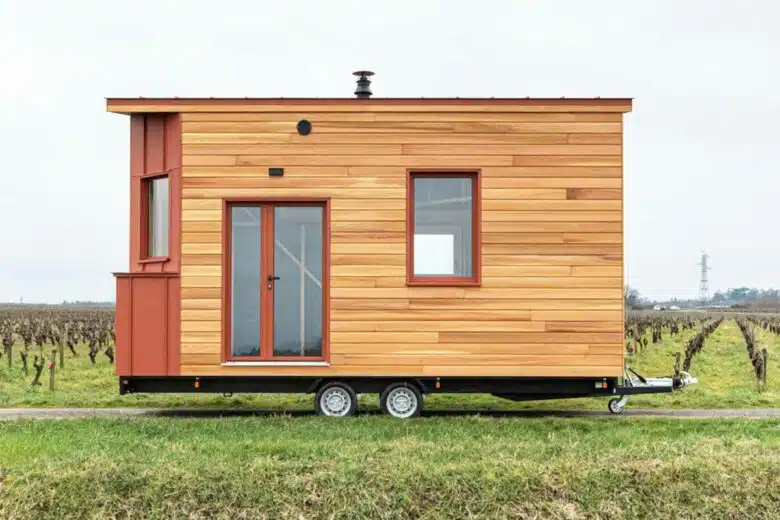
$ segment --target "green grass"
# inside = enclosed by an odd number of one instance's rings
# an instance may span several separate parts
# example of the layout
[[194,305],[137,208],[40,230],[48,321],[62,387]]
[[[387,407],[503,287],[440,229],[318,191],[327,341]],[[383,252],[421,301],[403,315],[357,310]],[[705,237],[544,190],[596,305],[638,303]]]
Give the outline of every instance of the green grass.
[[[34,389],[30,386],[31,376],[22,377],[17,344],[13,367],[9,372],[6,357],[0,358],[0,407],[247,407],[276,410],[312,409],[312,397],[307,395],[237,395],[229,398],[218,395],[143,394],[120,396],[113,365],[101,353],[95,366],[90,366],[86,346],[79,346],[79,356],[74,358],[66,352],[66,367],[57,372],[55,393],[48,391],[48,371],[44,370],[41,387]],[[727,320],[708,338],[702,352],[695,357],[691,371],[700,382],[678,393],[633,397],[628,407],[643,408],[679,408],[780,407],[780,336],[759,330],[757,335],[761,344],[769,349],[768,391],[757,393],[752,369],[740,331],[732,320]],[[516,403],[484,395],[437,395],[425,400],[427,409],[508,410],[539,409],[605,409],[607,399],[585,399]],[[695,334],[692,330],[673,337],[666,333],[661,344],[651,345],[637,357],[628,360],[641,374],[653,377],[672,375],[673,355],[675,351],[684,352],[685,342]],[[378,410],[376,395],[364,395],[361,400],[361,409]]]
[[279,416],[267,418],[22,421],[0,423],[0,466],[7,477],[0,485],[0,519],[94,519],[219,518],[318,519],[589,518],[610,519],[657,518],[775,519],[780,506],[780,420],[758,420],[546,419],[428,418],[403,422],[375,415],[340,421],[315,417],[295,418]]

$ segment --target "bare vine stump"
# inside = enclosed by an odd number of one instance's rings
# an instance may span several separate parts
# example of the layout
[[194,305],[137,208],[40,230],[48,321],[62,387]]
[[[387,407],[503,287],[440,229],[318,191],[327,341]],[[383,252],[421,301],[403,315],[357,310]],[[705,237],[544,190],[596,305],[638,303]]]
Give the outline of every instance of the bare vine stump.
[[112,346],[108,346],[105,351],[105,355],[109,358],[110,364],[114,364],[114,350]]
[[9,345],[7,346],[6,347],[6,352],[8,360],[8,365],[9,371],[12,367],[12,353],[13,345]]
[[35,368],[36,372],[32,385],[33,387],[41,385],[40,380],[41,375],[44,367],[43,358],[36,355],[34,356],[33,367]]
[[65,345],[68,340],[68,326],[67,322],[64,326],[64,331],[60,337],[60,341],[58,342],[60,367],[64,369],[65,365],[65,361],[64,354]]
[[49,387],[52,392],[55,390],[55,378],[56,360],[57,350],[52,348],[49,366],[50,373],[49,382]]
[[763,348],[761,352],[763,361],[762,368],[761,381],[763,388],[766,388],[767,382],[767,376],[768,356],[768,352],[766,348]]
[[21,351],[20,352],[20,356],[22,363],[22,367],[24,376],[27,377],[28,375],[28,356],[27,351],[23,350]]

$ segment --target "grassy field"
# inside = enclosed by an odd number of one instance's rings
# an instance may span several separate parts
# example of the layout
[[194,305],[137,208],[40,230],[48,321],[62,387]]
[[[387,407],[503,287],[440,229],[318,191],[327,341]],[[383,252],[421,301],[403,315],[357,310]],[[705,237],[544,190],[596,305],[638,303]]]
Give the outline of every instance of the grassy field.
[[[30,386],[31,376],[23,377],[17,355],[12,370],[7,369],[6,358],[0,359],[0,407],[117,407],[121,406],[166,407],[249,407],[276,410],[312,410],[312,397],[308,395],[238,395],[229,398],[218,395],[191,395],[147,394],[120,396],[113,366],[103,354],[99,355],[95,366],[90,365],[86,346],[81,345],[78,358],[66,353],[66,367],[57,373],[55,393],[48,391],[48,372],[44,369],[43,386],[36,388]],[[780,407],[780,336],[757,329],[759,340],[769,351],[768,390],[758,394],[743,339],[734,321],[728,319],[708,338],[702,351],[694,359],[690,372],[701,381],[679,393],[633,397],[628,407],[643,408],[717,408],[740,407]],[[438,395],[426,399],[426,409],[506,410],[539,409],[605,409],[607,399],[582,399],[555,401],[515,403],[485,395]],[[673,352],[685,350],[685,342],[694,335],[695,331],[687,331],[675,336],[665,334],[663,342],[649,347],[630,362],[641,373],[648,376],[666,376],[672,374]],[[361,399],[361,410],[378,410],[376,395],[364,395]]]
[[6,477],[0,484],[0,516],[3,520],[188,518],[193,519],[409,519],[498,518],[623,519],[644,518],[775,519],[780,508],[780,420],[756,420],[550,419],[433,418],[403,422],[380,416],[363,416],[344,422],[315,417],[289,418],[174,419],[23,421],[0,423],[0,466]]

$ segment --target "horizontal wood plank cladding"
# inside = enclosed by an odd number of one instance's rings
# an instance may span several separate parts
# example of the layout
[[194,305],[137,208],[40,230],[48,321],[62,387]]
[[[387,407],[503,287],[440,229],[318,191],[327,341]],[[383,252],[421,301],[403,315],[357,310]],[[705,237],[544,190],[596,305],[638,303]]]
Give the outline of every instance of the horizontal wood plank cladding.
[[[307,105],[303,104],[214,107],[204,105],[183,106],[181,309],[182,374],[215,375],[600,376],[623,375],[623,236],[622,105],[588,105],[588,109],[538,106],[442,105],[428,111],[414,105]],[[265,197],[329,197],[331,210],[330,367],[256,367],[222,366],[223,302],[223,199],[259,199]],[[480,287],[406,287],[406,249],[407,170],[480,170],[482,278]],[[302,118],[313,122],[310,135],[299,135],[295,126]],[[283,166],[285,176],[269,177],[268,169]]]
[[[612,155],[586,156],[580,155],[576,156],[530,155],[513,155],[512,160],[512,166],[562,166],[575,167],[590,166],[613,167],[622,166],[622,157],[619,155]],[[504,157],[502,156],[493,156],[496,157]],[[502,164],[497,166],[504,166]]]
[[[541,178],[521,178],[503,177],[495,175],[495,170],[486,173],[481,186],[486,189],[549,189],[554,188],[567,190],[586,189],[620,189],[622,185],[622,179],[609,177],[588,177],[582,178],[576,177],[577,172],[559,172],[560,177],[554,178],[547,177]],[[573,198],[569,193],[567,193],[567,198]],[[564,174],[569,174],[573,177],[565,177]]]
[[469,354],[459,356],[450,354],[438,355],[413,355],[393,353],[393,355],[377,354],[333,355],[332,362],[347,365],[378,365],[402,363],[435,366],[445,360],[452,363],[494,366],[546,366],[559,364],[566,365],[573,363],[584,366],[595,365],[599,366],[608,363],[614,363],[622,360],[621,356],[579,355],[574,354],[558,355],[531,354],[523,355],[497,355],[483,354],[476,356]]
[[[521,167],[510,166],[508,167],[486,167],[482,169],[484,181],[491,181],[495,184],[508,182],[510,187],[561,187],[565,188],[578,187],[614,188],[622,185],[621,167],[577,167],[555,166]],[[401,166],[285,166],[285,179],[330,177],[393,178],[404,175],[407,167]],[[183,177],[247,177],[260,179],[267,176],[268,168],[275,167],[274,162],[263,165],[245,166],[190,166],[183,169]]]
[[[542,354],[552,356],[584,355],[599,356],[610,356],[616,354],[609,352],[609,344],[547,343],[514,343],[510,344],[492,343],[460,343],[448,345],[435,345],[428,343],[406,343],[402,344],[392,343],[341,343],[339,355],[384,355],[389,358],[394,355],[458,356],[469,356],[473,351],[478,351],[485,355],[501,355],[505,356],[534,355]],[[220,345],[216,342],[195,343],[184,344],[181,351],[188,354],[205,354],[220,355]]]
[[293,198],[303,196],[340,197],[359,199],[377,199],[398,198],[402,197],[405,189],[400,187],[380,189],[362,188],[319,188],[311,184],[308,188],[212,188],[184,188],[182,191],[185,198],[238,198],[289,197]]
[[181,375],[220,376],[356,376],[432,377],[472,377],[476,374],[482,377],[617,377],[623,376],[623,368],[614,363],[606,363],[601,366],[582,366],[565,363],[547,366],[527,365],[456,365],[442,364],[443,359],[434,365],[334,365],[322,367],[270,366],[263,367],[243,366],[220,366],[214,362],[219,356],[214,356],[203,359],[197,357],[191,358],[182,354]]
[[[215,188],[223,190],[233,188],[254,188],[277,189],[303,188],[312,187],[312,183],[316,183],[316,187],[325,189],[358,188],[370,188],[381,189],[405,187],[405,178],[316,178],[312,177],[299,179],[293,178],[278,178],[268,177],[267,171],[265,177],[256,178],[244,177],[230,177],[226,176],[214,177],[186,177],[183,181],[184,188]],[[566,190],[563,190],[565,199]]]
[[437,144],[404,144],[401,153],[409,155],[503,155],[522,156],[526,155],[537,156],[546,156],[617,155],[621,154],[621,147],[617,145],[512,145],[501,144],[485,145],[480,144],[476,145],[462,144],[453,145]]
[[517,222],[482,222],[482,233],[509,232],[542,233],[571,232],[612,233],[621,233],[623,229],[623,222],[532,222],[526,221],[521,224]]
[[[517,222],[521,227],[523,222],[545,222],[549,221],[564,222],[622,222],[622,211],[608,211],[600,210],[594,211],[591,207],[591,211],[515,211],[505,210],[483,211],[483,221],[510,222]],[[525,201],[526,204],[530,201]]]
[[[226,164],[247,165],[283,164],[293,166],[402,166],[412,168],[473,168],[477,165],[492,166],[507,166],[518,165],[518,158],[525,156],[497,155],[376,155],[372,156],[350,155],[298,155],[290,156],[268,155],[239,155],[235,156],[225,155],[218,156],[212,155],[200,156],[186,155],[182,158],[184,165],[197,165],[204,161],[208,164],[219,163],[224,159]],[[576,166],[587,161],[587,165],[615,166],[620,164],[620,157],[588,156],[570,156],[543,156],[550,159],[551,163]]]
[[620,288],[524,288],[477,288],[471,290],[455,287],[410,287],[406,288],[334,288],[332,292],[333,298],[349,298],[353,299],[368,298],[408,298],[431,299],[435,300],[441,298],[449,299],[454,298],[466,299],[470,301],[484,299],[599,299],[614,299],[619,292]]
[[569,300],[561,299],[516,299],[510,297],[502,299],[467,300],[460,298],[422,299],[418,298],[374,298],[370,299],[356,298],[340,298],[332,302],[331,306],[333,310],[379,311],[396,311],[400,310],[423,311],[466,311],[527,310],[531,312],[545,310],[622,311],[623,305],[621,301],[610,299],[573,299]]
[[510,332],[543,332],[547,330],[545,322],[518,321],[514,320],[500,321],[462,321],[452,320],[420,323],[413,317],[411,321],[340,321],[334,320],[331,324],[331,331],[336,332],[416,332],[422,330],[440,332],[478,332],[487,331]]
[[550,233],[536,232],[532,233],[510,232],[497,233],[495,232],[483,233],[482,240],[483,244],[620,244],[623,236],[619,233]]
[[480,112],[474,113],[453,112],[429,113],[401,112],[381,113],[370,112],[334,113],[318,113],[314,116],[310,113],[299,111],[293,111],[286,113],[230,113],[218,112],[186,113],[181,115],[184,123],[208,121],[219,122],[257,122],[280,121],[296,122],[301,119],[309,119],[314,122],[373,122],[377,121],[422,122],[430,122],[433,117],[438,121],[467,122],[481,122],[486,121],[505,122],[509,121],[518,122],[622,122],[621,113],[601,113],[595,112],[573,113],[560,112],[556,113],[511,112],[497,113]]
[[[532,278],[520,276],[493,276],[484,280],[482,286],[488,288],[532,288],[536,287],[543,288],[622,288],[622,277],[609,278],[603,277],[592,278],[570,277],[572,276],[553,278]],[[338,288],[402,288],[406,286],[405,281],[396,276],[344,276],[334,278],[331,282],[331,287]],[[193,277],[186,287],[209,287],[218,286],[218,282],[208,277]]]
[[[616,363],[622,356],[590,355],[579,355],[575,354],[559,355],[530,354],[524,355],[482,355],[476,358],[472,355],[463,355],[459,356],[450,354],[438,355],[412,355],[393,352],[391,355],[383,354],[335,354],[331,356],[331,362],[338,366],[356,366],[371,367],[389,365],[394,366],[400,363],[413,366],[438,366],[444,361],[464,364],[471,363],[476,366],[485,366],[489,369],[493,366],[513,366],[517,367],[530,366],[534,367],[541,366],[567,365],[574,362],[581,366],[601,366],[608,363]],[[182,355],[183,362],[193,364],[218,365],[220,361],[220,354],[198,354],[185,351]]]
[[[188,155],[289,155],[295,156],[300,155],[397,155],[403,153],[403,144],[317,144],[301,143],[299,144],[239,144],[235,145],[227,144],[209,145],[191,144],[183,146],[183,154]],[[576,147],[592,147],[598,145],[562,145],[561,148]],[[609,147],[613,145],[603,145]]]
[[[313,145],[336,144],[380,144],[389,145],[424,144],[465,144],[474,145],[483,144],[487,145],[502,144],[525,145],[536,144],[557,145],[576,144],[620,144],[620,140],[615,138],[616,134],[516,133],[449,133],[445,132],[433,133],[366,133],[359,135],[352,133],[317,133],[304,136],[294,133],[242,132],[220,133],[184,133],[183,145],[224,145],[299,144]],[[291,132],[294,132],[294,125],[291,125]],[[580,136],[588,136],[585,140]]]
[[185,144],[183,148],[183,155],[289,155],[293,156],[304,155],[417,155],[425,156],[436,155],[464,155],[468,156],[495,155],[507,156],[516,155],[550,155],[554,156],[583,155],[618,155],[622,152],[620,145],[550,144],[428,144],[313,144],[301,142],[297,144],[217,144],[213,145]]
[[[469,122],[445,122],[433,116],[431,121],[413,122],[402,121],[382,122],[313,122],[311,132],[352,134],[373,133],[383,134],[398,133],[484,133],[579,134],[613,134],[621,132],[621,122],[489,122],[484,120]],[[184,119],[183,134],[206,133],[296,133],[297,120],[245,122],[188,122]]]

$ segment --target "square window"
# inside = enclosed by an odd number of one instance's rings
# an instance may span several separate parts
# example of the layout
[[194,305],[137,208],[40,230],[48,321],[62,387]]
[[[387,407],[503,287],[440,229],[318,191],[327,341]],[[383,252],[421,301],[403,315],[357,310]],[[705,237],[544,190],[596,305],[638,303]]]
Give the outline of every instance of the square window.
[[477,173],[410,173],[409,186],[410,195],[408,205],[411,232],[407,246],[409,256],[407,282],[411,285],[479,285],[479,181]]

